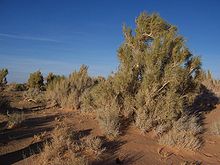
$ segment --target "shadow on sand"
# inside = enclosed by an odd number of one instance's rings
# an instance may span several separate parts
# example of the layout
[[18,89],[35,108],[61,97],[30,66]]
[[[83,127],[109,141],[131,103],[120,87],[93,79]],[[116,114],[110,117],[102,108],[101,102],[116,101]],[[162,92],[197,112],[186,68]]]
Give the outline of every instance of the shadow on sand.
[[1,164],[8,165],[10,165],[26,158],[31,156],[35,154],[37,154],[41,152],[43,148],[45,143],[51,140],[52,139],[47,139],[47,140],[35,143],[28,146],[22,149],[9,153],[0,156],[0,160]]
[[45,131],[50,131],[54,128],[50,126],[47,125],[54,120],[57,115],[52,115],[50,116],[46,116],[33,118],[29,118],[25,120],[21,123],[20,127],[15,129],[5,129],[0,131],[0,143],[6,144],[13,140],[17,140],[26,138],[31,137],[32,137],[37,134],[41,133]]

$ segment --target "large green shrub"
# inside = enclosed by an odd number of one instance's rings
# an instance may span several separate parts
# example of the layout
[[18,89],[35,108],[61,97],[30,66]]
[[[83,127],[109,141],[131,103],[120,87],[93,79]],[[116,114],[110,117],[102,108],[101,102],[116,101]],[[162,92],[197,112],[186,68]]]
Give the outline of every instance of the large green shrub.
[[[200,92],[201,80],[201,62],[199,56],[194,56],[185,45],[183,37],[178,34],[176,27],[163,20],[159,15],[155,14],[149,15],[143,12],[136,20],[136,28],[134,32],[129,28],[125,26],[123,27],[124,37],[124,41],[118,51],[118,56],[120,63],[118,71],[111,76],[106,81],[107,85],[101,85],[96,87],[93,98],[95,101],[95,106],[98,110],[103,109],[106,114],[111,112],[119,115],[119,114],[128,117],[133,118],[138,128],[145,132],[146,131],[156,130],[159,126],[164,128],[166,132],[174,128],[175,122],[179,121],[183,116],[187,116],[187,120],[191,122],[189,113],[193,113],[192,104]],[[181,143],[181,139],[180,138],[177,145]],[[119,121],[116,116],[115,121],[119,122]],[[197,137],[197,133],[191,136]],[[195,123],[199,125],[197,121]],[[101,119],[106,121],[106,119]]]
[[44,79],[42,73],[40,71],[36,71],[36,72],[30,74],[28,81],[28,85],[30,89],[31,88],[42,89],[44,85]]
[[[124,26],[124,31],[125,41],[119,49],[118,54],[120,61],[120,68],[117,75],[124,75],[120,78],[124,80],[122,92],[135,97],[136,101],[135,105],[136,109],[137,118],[145,116],[144,119],[152,118],[155,124],[163,124],[178,119],[187,109],[193,102],[199,91],[200,83],[200,75],[201,71],[200,68],[201,63],[199,57],[193,56],[185,45],[183,37],[177,33],[177,28],[169,24],[157,15],[156,14],[148,15],[146,13],[142,13],[136,20],[136,29],[134,35],[130,29]],[[142,124],[138,124],[140,128]]]

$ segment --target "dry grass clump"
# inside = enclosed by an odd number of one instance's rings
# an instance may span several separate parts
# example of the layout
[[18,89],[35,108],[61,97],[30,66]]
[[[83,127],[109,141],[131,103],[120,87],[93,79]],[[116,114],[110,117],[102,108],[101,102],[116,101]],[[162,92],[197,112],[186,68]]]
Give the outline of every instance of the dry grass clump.
[[81,111],[87,112],[91,112],[97,109],[98,106],[99,108],[99,105],[97,105],[97,98],[101,97],[100,88],[104,83],[106,81],[104,77],[98,76],[99,77],[94,77],[93,80],[93,86],[92,86],[85,91],[80,98],[81,105],[80,110],[81,108]]
[[92,97],[93,89],[95,87],[91,88],[91,89],[84,92],[80,98],[81,106],[80,110],[84,112],[90,112],[94,111],[95,107],[95,102],[93,96]]
[[19,127],[19,126],[25,119],[25,117],[23,113],[12,113],[14,114],[9,114],[8,117],[8,121],[7,126],[9,129]]
[[202,82],[205,87],[206,85],[206,88],[213,92],[219,99],[220,97],[220,80],[217,80],[213,78],[211,71],[208,70],[208,71],[203,74],[203,82]]
[[141,131],[143,133],[151,131],[154,126],[154,121],[151,117],[147,117],[147,116],[144,111],[140,112],[142,111],[137,111],[137,116],[135,122],[135,124]]
[[219,120],[215,122],[211,125],[210,129],[211,133],[213,133],[215,135],[220,135],[220,120]]
[[119,130],[120,124],[120,120],[119,113],[118,109],[115,109],[115,107],[106,107],[106,109],[97,109],[97,118],[100,126],[104,132],[105,135],[110,138],[115,138],[120,134]]
[[50,83],[53,83],[62,79],[65,79],[65,76],[63,76],[57,75],[51,72],[47,75],[46,80],[46,87],[48,87]]
[[10,91],[14,92],[19,91],[26,91],[27,89],[27,85],[25,84],[11,83],[9,84],[8,84],[5,90],[6,91]]
[[88,71],[88,67],[83,65],[80,69],[79,71],[75,71],[67,78],[58,80],[50,83],[47,88],[46,95],[47,99],[56,105],[63,107],[61,108],[79,109],[81,105],[81,103],[80,101],[82,96],[84,92],[90,88],[94,83],[94,82],[90,76],[89,78]]
[[106,135],[110,138],[115,138],[119,135],[120,119],[120,106],[119,99],[115,93],[114,88],[113,88],[110,80],[105,80],[107,81],[103,81],[98,84],[93,91],[92,94],[94,101],[94,109],[96,113],[97,118],[100,126],[103,130],[105,135]]
[[38,158],[38,160],[39,164],[44,165],[87,165],[88,163],[87,151],[92,151],[92,153],[96,156],[94,156],[97,160],[100,155],[101,155],[104,150],[103,148],[102,150],[102,143],[101,139],[97,138],[89,138],[85,137],[85,139],[81,139],[76,131],[73,131],[73,128],[67,126],[61,125],[54,130],[52,136],[52,141],[45,144],[45,146],[43,150],[40,154]]
[[166,133],[161,135],[160,134],[159,143],[163,145],[175,146],[181,148],[196,150],[200,148],[202,144],[202,141],[200,135],[202,133],[203,129],[198,123],[199,122],[197,117],[195,117],[183,116],[183,117],[173,123],[173,128]]
[[23,96],[24,100],[31,101],[37,103],[41,103],[45,102],[45,92],[37,88],[30,88],[26,91],[24,91]]
[[106,149],[102,147],[103,143],[103,142],[100,138],[96,137],[87,137],[89,138],[85,138],[84,142],[84,146],[86,151],[91,151],[92,153],[93,154],[94,154],[96,158],[99,158],[101,155],[105,150]]
[[57,128],[53,131],[52,138],[52,142],[48,142],[45,146],[44,150],[42,152],[39,157],[39,164],[44,165],[55,165],[53,164],[60,165],[69,164],[69,165],[73,164],[77,164],[82,165],[87,164],[87,160],[85,159],[80,155],[81,149],[79,142],[74,139],[73,139],[75,135],[75,132],[71,131],[70,128],[64,127],[60,127],[62,128]]

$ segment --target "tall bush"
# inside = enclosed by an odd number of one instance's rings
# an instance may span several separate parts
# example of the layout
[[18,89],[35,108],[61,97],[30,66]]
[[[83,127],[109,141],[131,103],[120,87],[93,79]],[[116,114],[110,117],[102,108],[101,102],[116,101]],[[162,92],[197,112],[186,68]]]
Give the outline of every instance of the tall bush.
[[30,74],[28,81],[28,85],[30,89],[31,88],[42,89],[42,88],[44,85],[44,79],[42,73],[40,71],[36,71],[36,72]]
[[[104,109],[113,113],[114,109],[118,109],[120,115],[128,114],[128,117],[134,118],[136,124],[138,128],[145,132],[157,129],[160,126],[164,126],[166,132],[172,129],[175,122],[177,122],[185,115],[190,122],[190,113],[194,110],[191,108],[195,98],[200,94],[201,78],[201,62],[199,57],[193,55],[185,45],[184,38],[180,35],[179,35],[176,27],[168,23],[156,14],[149,15],[143,12],[136,20],[136,28],[134,32],[126,26],[123,26],[124,40],[118,51],[118,56],[120,63],[118,71],[107,79],[108,84],[98,88],[95,93],[98,93],[98,97],[95,97],[96,106],[100,109]],[[107,105],[111,108],[106,109]],[[193,135],[196,139],[197,134]],[[182,123],[187,122],[185,119]]]

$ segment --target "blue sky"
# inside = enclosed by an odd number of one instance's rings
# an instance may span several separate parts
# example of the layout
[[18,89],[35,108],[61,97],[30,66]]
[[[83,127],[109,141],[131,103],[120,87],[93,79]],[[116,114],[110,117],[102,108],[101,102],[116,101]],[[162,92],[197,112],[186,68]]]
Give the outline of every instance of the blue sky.
[[220,78],[220,13],[219,8],[220,4],[220,0],[186,0],[182,1],[172,0],[89,0],[39,0],[35,1],[27,0],[0,0],[0,68],[7,67],[10,73],[8,76],[8,81],[25,82],[30,72],[40,69],[45,75],[50,71],[59,74],[67,75],[74,70],[79,68],[80,64],[85,64],[89,66],[89,71],[91,75],[101,75],[106,76],[117,69],[118,64],[117,53],[117,49],[123,41],[122,32],[122,24],[125,23],[133,28],[135,27],[134,22],[135,18],[143,11],[159,13],[164,19],[178,27],[179,33],[185,37],[188,46],[193,53],[202,57],[204,69],[210,68],[216,78]]

